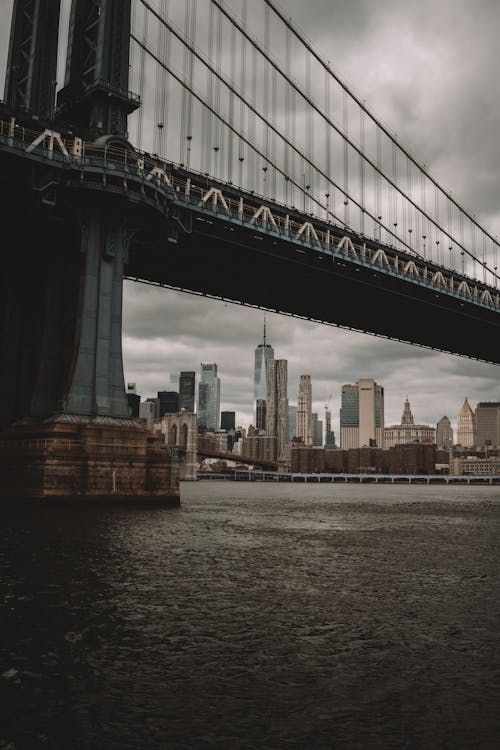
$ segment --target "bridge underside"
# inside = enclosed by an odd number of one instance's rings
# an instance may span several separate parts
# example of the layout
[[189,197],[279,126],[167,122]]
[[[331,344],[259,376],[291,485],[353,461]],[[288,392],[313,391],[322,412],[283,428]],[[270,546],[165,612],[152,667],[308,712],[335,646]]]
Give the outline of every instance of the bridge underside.
[[497,343],[500,321],[497,313],[421,286],[343,261],[334,262],[323,253],[304,247],[300,249],[285,241],[260,235],[227,223],[193,219],[192,234],[180,232],[178,244],[156,241],[152,233],[144,244],[132,246],[126,272],[129,277],[270,309],[285,313],[491,362],[500,364],[500,355]]

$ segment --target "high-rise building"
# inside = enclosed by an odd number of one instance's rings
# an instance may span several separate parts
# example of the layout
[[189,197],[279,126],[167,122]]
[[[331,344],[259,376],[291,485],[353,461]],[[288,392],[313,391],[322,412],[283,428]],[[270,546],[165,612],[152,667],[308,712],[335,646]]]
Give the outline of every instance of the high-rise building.
[[[274,360],[274,348],[266,342],[266,321],[264,317],[263,342],[259,344],[255,350],[254,379],[254,401],[263,400],[267,400],[267,376],[266,363],[271,360]],[[255,404],[255,425],[259,428],[257,416],[257,404]]]
[[366,446],[384,448],[384,389],[372,379],[361,379],[354,385],[343,385],[340,415],[341,445],[343,449],[357,448]]
[[288,435],[291,442],[296,435],[297,423],[297,405],[289,405],[288,411],[289,417],[289,430]]
[[216,363],[210,364],[201,363],[201,375],[199,384],[198,399],[198,423],[199,427],[212,431],[218,430],[220,415],[220,380],[217,374],[217,367]]
[[177,413],[179,410],[179,394],[174,391],[159,391],[157,395],[160,404],[159,411],[159,417],[161,417],[165,414],[170,413]]
[[476,431],[475,416],[473,411],[468,402],[466,397],[464,403],[462,406],[458,415],[457,422],[457,443],[464,447],[474,447],[476,444]]
[[447,416],[443,416],[437,424],[436,431],[436,444],[438,449],[447,449],[453,446],[453,430],[449,419]]
[[312,445],[312,396],[311,375],[301,375],[300,377],[297,408],[297,416],[296,437],[300,439],[304,445],[308,447]]
[[400,425],[392,425],[384,429],[384,446],[386,450],[398,445],[406,444],[416,442],[430,442],[434,443],[436,439],[436,429],[429,425],[415,424],[408,397],[406,397],[404,404],[403,413]]
[[179,411],[185,411],[191,413],[195,411],[195,371],[181,371],[179,378]]
[[477,437],[477,445],[481,447],[492,446],[500,446],[500,402],[478,402],[475,413]]
[[325,407],[325,448],[336,448],[335,437],[335,433],[331,429],[331,412],[329,408]]
[[266,434],[277,438],[277,455],[278,461],[288,459],[288,447],[289,443],[288,432],[288,408],[287,385],[287,360],[279,360],[269,359],[266,364],[267,378],[266,421]]
[[221,429],[229,432],[235,430],[235,411],[221,411]]
[[266,399],[256,399],[256,421],[255,428],[260,432],[266,430]]
[[311,425],[312,439],[312,445],[316,447],[323,445],[323,421],[318,419],[318,413],[312,413]]

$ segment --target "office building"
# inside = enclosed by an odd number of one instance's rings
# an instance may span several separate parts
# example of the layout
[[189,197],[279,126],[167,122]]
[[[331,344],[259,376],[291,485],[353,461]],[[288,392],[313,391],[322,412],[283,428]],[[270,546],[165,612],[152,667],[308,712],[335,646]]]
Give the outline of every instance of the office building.
[[467,397],[465,400],[461,408],[457,418],[457,443],[464,447],[474,447],[476,444],[476,431],[475,416],[473,411],[468,402]]
[[297,405],[289,405],[288,411],[289,417],[289,431],[288,433],[289,439],[291,442],[296,435],[297,423]]
[[269,359],[266,364],[267,376],[266,421],[266,434],[277,438],[277,457],[278,461],[288,459],[288,447],[289,443],[288,434],[288,406],[287,387],[287,360],[279,360]]
[[336,448],[335,437],[335,433],[331,429],[331,412],[329,408],[325,407],[325,448]]
[[211,364],[206,364],[202,363],[198,394],[198,424],[201,429],[209,430],[214,432],[218,430],[220,417],[220,380],[217,374],[217,366],[215,363]]
[[384,389],[372,379],[361,379],[354,385],[343,385],[340,415],[341,445],[343,449],[363,447],[384,447]]
[[191,413],[195,412],[195,371],[181,371],[179,378],[179,412],[183,411]]
[[256,422],[255,426],[257,431],[261,432],[266,430],[266,399],[256,399]]
[[159,402],[159,417],[169,413],[177,413],[179,410],[179,394],[174,391],[159,391],[157,395]]
[[401,445],[416,442],[430,442],[434,443],[436,440],[436,428],[428,425],[415,424],[408,397],[406,397],[403,410],[401,422],[399,425],[393,425],[384,429],[384,446],[386,450],[397,445]]
[[475,412],[476,430],[477,435],[476,440],[479,447],[493,446],[495,447],[500,445],[500,402],[478,402]]
[[453,446],[453,430],[449,419],[447,416],[443,416],[437,424],[436,431],[436,444],[438,449],[447,449]]
[[312,445],[315,447],[321,447],[323,444],[323,421],[318,419],[318,413],[312,413],[312,418],[311,422],[312,428],[311,427],[312,437]]
[[301,375],[300,377],[297,408],[297,424],[295,434],[307,448],[312,445],[312,396],[311,375]]
[[235,411],[221,411],[221,430],[226,430],[228,433],[235,430]]
[[144,402],[141,402],[139,406],[139,418],[145,420],[149,429],[153,429],[155,420],[158,419],[156,415],[159,408],[157,403],[158,399],[148,399]]
[[[263,342],[259,344],[255,350],[254,377],[254,391],[255,413],[255,423],[258,428],[257,407],[256,401],[267,400],[267,373],[266,366],[267,362],[274,359],[274,349],[266,342],[266,322],[264,317]],[[263,427],[260,429],[266,429]]]

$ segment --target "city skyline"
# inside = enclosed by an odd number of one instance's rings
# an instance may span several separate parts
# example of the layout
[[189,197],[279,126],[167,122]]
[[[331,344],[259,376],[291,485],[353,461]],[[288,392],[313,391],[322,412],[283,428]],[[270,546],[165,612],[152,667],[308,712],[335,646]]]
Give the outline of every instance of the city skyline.
[[[448,417],[455,435],[457,431],[457,421],[464,399],[468,400],[474,410],[478,403],[494,401],[494,394],[485,393],[477,401],[467,396],[459,396],[455,399],[452,393],[450,397],[451,408],[448,413],[432,414],[428,409],[425,413],[430,417],[421,417],[420,407],[413,408],[413,404],[421,405],[419,394],[407,388],[404,395],[389,392],[385,386],[385,379],[382,374],[379,379],[385,393],[384,406],[385,425],[399,425],[401,421],[401,405],[408,400],[412,402],[412,411],[418,411],[418,423],[435,427],[443,417]],[[255,355],[255,348],[263,344],[256,344],[249,354],[251,364],[247,378],[246,391],[235,393],[236,402],[225,397],[225,377],[220,378],[220,413],[224,411],[234,411],[236,416],[236,425],[246,428],[253,424],[255,428],[254,395],[255,360],[251,357]],[[339,384],[337,392],[332,385],[332,391],[323,398],[314,398],[316,390],[314,376],[310,375],[313,396],[311,411],[317,413],[319,421],[322,421],[325,428],[325,406],[329,402],[332,429],[339,443],[340,439],[340,413],[342,394],[342,387],[346,382],[363,379],[354,374],[343,379],[336,378],[334,382]],[[301,379],[304,375],[300,357],[292,357],[296,372],[302,371],[298,376],[290,375],[290,357],[283,356],[288,366],[288,393],[290,407],[297,408]],[[156,396],[158,391],[165,390],[161,387],[153,388],[151,393],[142,390],[137,385],[137,391],[143,400]],[[248,409],[238,409],[234,404],[248,401]],[[196,375],[197,393],[200,375],[198,371]],[[238,380],[245,388],[245,377]],[[207,359],[215,360],[207,351]],[[173,362],[170,370],[176,370]],[[277,348],[273,347],[273,355]],[[128,383],[133,378],[127,378]],[[218,361],[216,366],[221,368]]]

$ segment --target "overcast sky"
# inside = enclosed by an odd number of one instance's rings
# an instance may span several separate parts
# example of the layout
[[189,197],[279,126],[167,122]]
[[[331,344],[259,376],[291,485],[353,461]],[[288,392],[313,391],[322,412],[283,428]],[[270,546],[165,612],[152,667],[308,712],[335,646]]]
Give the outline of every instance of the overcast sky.
[[[473,213],[496,234],[500,234],[500,85],[497,78],[500,70],[500,2],[492,0],[331,0],[281,0],[280,4],[332,66],[400,140]],[[275,349],[275,356],[289,361],[289,400],[295,404],[300,373],[311,373],[313,389],[313,410],[323,415],[325,402],[329,400],[337,436],[341,385],[365,377],[374,377],[385,389],[385,425],[399,423],[406,394],[409,398],[416,422],[434,424],[445,414],[454,422],[465,395],[474,407],[479,400],[500,400],[500,368],[457,357],[268,313],[268,339]],[[125,283],[123,339],[126,381],[135,381],[143,398],[154,394],[159,389],[170,389],[170,374],[192,369],[199,372],[201,362],[217,362],[221,381],[221,408],[236,411],[238,424],[248,425],[252,420],[253,363],[255,346],[262,340],[263,312],[131,283]],[[0,41],[4,67],[7,50],[6,28],[12,2],[0,0]]]

